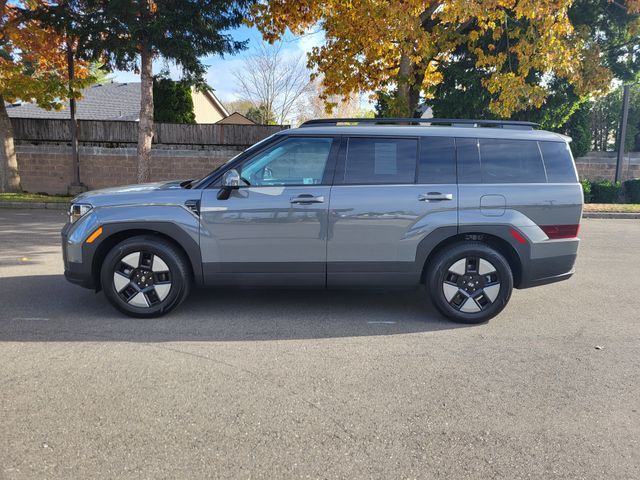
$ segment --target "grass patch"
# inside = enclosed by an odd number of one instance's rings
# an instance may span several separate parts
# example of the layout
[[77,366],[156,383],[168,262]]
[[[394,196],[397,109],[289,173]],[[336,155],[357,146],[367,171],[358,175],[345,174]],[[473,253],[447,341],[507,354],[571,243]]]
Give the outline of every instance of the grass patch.
[[0,193],[0,202],[45,202],[64,203],[68,203],[73,197],[69,196],[47,195],[41,194],[19,193]]
[[640,204],[584,204],[584,212],[605,212],[628,213],[640,213]]

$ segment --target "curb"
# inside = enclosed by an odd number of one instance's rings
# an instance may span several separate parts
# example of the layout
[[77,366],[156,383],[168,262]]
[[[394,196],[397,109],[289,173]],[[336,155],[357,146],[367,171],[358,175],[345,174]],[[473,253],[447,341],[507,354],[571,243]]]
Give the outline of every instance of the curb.
[[7,201],[0,201],[0,209],[38,209],[61,210],[68,210],[69,204],[65,202],[29,202]]
[[640,213],[633,213],[611,212],[583,212],[582,218],[601,219],[640,219]]

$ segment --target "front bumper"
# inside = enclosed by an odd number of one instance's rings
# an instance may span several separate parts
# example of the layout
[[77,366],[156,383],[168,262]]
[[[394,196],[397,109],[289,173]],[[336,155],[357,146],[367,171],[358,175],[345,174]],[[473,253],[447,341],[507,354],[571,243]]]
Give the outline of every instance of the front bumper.
[[86,288],[92,289],[96,288],[96,283],[92,273],[92,265],[89,258],[83,258],[85,255],[82,248],[82,241],[78,242],[74,240],[74,235],[70,234],[74,226],[68,222],[63,228],[61,233],[62,249],[64,268],[64,276],[70,282]]

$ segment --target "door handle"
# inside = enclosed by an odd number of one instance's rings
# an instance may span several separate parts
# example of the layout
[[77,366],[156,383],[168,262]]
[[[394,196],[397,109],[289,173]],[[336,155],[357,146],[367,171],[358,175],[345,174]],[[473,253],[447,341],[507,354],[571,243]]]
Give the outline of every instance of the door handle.
[[418,195],[418,200],[421,201],[431,202],[432,201],[438,201],[453,200],[453,194],[449,193],[431,192],[426,193]]
[[304,205],[320,203],[324,203],[324,196],[316,196],[309,194],[302,194],[296,197],[291,197],[290,202],[292,204],[300,204]]

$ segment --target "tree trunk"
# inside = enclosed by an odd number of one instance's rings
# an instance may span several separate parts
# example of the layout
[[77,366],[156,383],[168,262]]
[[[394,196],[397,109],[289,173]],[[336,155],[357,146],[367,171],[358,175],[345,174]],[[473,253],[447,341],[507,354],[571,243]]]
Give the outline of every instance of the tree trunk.
[[75,68],[74,55],[71,40],[67,39],[67,57],[68,81],[70,105],[70,127],[72,154],[72,181],[69,193],[76,194],[78,189],[81,185],[80,180],[80,171],[78,147],[78,137],[76,115],[76,101],[73,95],[73,85],[75,77],[74,66]]
[[137,182],[140,183],[148,182],[150,178],[150,172],[151,152],[153,133],[153,80],[152,61],[153,61],[151,48],[146,44],[142,46],[141,55],[141,104],[138,134],[137,161]]
[[14,144],[14,138],[12,125],[4,104],[4,98],[0,94],[0,192],[21,192],[20,181]]
[[411,116],[410,111],[410,86],[411,64],[408,54],[402,53],[400,59],[398,74],[398,82],[396,105],[397,115],[402,116]]
[[398,116],[411,117],[415,115],[420,99],[420,86],[416,80],[414,73],[416,70],[416,66],[412,64],[411,60],[408,54],[402,53],[400,59],[397,84],[398,84],[396,103],[397,102],[396,108]]

